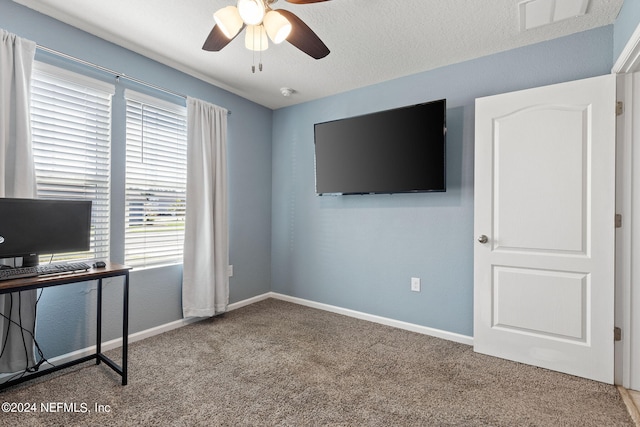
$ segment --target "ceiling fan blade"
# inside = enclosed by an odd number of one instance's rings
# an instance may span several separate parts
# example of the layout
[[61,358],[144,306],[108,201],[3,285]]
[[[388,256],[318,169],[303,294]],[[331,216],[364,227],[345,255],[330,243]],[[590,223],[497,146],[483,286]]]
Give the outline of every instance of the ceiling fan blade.
[[316,59],[321,59],[328,55],[330,51],[326,45],[322,41],[301,19],[291,12],[283,9],[276,10],[291,23],[292,27],[291,32],[287,38],[287,41],[308,55]]
[[287,2],[295,4],[308,4],[320,2],[331,1],[329,0],[286,0]]
[[231,39],[227,38],[224,34],[218,27],[218,25],[214,25],[213,29],[212,29],[204,43],[201,49],[208,51],[219,51],[232,41],[242,30],[243,28]]

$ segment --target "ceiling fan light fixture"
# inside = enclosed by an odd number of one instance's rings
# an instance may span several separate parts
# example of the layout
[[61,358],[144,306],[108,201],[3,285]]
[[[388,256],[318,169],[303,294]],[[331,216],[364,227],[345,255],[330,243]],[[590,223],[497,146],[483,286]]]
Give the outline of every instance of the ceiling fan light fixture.
[[240,16],[243,21],[248,25],[257,25],[261,24],[265,15],[265,6],[262,0],[238,0],[237,7]]
[[[280,43],[285,40],[304,53],[317,60],[325,57],[331,52],[328,48],[313,30],[302,20],[292,12],[286,9],[272,10],[271,6],[278,0],[235,0],[236,7],[222,8],[215,13],[214,17],[216,22],[205,40],[202,49],[211,52],[219,52],[233,40],[246,28],[245,47],[254,52],[268,49],[268,38],[272,39],[274,43]],[[286,0],[290,3],[297,4],[310,4],[331,1],[329,0]],[[253,70],[255,69],[255,54]],[[532,0],[518,0],[522,1],[534,1]]]
[[216,23],[225,36],[230,39],[236,36],[243,26],[243,22],[237,8],[233,6],[227,6],[214,13],[214,19]]
[[267,35],[264,26],[260,25],[251,26],[251,25],[246,27],[245,43],[245,47],[250,50],[255,51],[263,51],[268,49],[268,44]]
[[292,25],[286,18],[276,11],[272,10],[265,15],[263,23],[264,26],[268,35],[275,44],[278,44],[284,41],[290,33],[292,29]]

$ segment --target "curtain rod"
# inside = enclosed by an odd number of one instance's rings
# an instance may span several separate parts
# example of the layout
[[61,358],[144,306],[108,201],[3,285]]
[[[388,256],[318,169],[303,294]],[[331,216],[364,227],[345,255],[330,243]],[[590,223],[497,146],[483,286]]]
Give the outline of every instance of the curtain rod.
[[[38,44],[35,46],[41,50],[87,66],[94,68],[112,75],[118,78],[123,78],[138,84],[176,96],[186,99],[187,95],[182,94],[156,85],[147,82],[99,65],[81,59],[55,50]],[[228,110],[228,114],[230,115],[232,111]]]

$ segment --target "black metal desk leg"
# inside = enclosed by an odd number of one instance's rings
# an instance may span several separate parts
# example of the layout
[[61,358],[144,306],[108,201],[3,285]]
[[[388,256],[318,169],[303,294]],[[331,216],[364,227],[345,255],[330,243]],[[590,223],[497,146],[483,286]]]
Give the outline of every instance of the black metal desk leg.
[[124,287],[123,294],[124,292],[123,307],[123,335],[122,358],[122,385],[126,385],[127,383],[128,345],[128,315],[129,307],[128,309],[129,301],[129,275],[127,271],[124,280]]
[[[102,328],[102,278],[99,278],[97,288],[97,319],[96,342],[96,355],[101,354]],[[96,357],[96,363],[98,366],[101,362],[99,357]]]
[[[81,282],[97,280],[96,311],[96,350],[94,354],[90,354],[37,372],[24,373],[16,378],[8,380],[0,381],[0,391],[12,386],[32,379],[95,359],[97,364],[103,363],[122,376],[122,385],[126,385],[128,378],[128,350],[129,306],[129,267],[109,262],[101,269],[91,269],[66,275],[34,277],[13,279],[0,283],[0,295],[8,293],[26,290],[59,286]],[[123,320],[122,367],[106,356],[102,352],[103,279],[124,276],[123,297]]]

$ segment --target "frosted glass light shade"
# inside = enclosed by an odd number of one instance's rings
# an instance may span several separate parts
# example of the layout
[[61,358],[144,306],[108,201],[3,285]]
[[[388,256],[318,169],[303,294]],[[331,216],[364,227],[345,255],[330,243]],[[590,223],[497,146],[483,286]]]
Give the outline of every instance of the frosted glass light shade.
[[248,25],[257,25],[261,24],[265,15],[265,8],[264,4],[262,0],[238,0],[237,7],[242,20]]
[[243,22],[237,8],[233,6],[227,6],[214,13],[214,20],[220,29],[227,38],[231,39],[237,35],[243,25]]
[[262,51],[268,49],[268,41],[266,32],[264,26],[261,25],[257,26],[247,26],[246,30],[245,43],[245,47],[250,50],[257,51]]
[[277,44],[283,42],[291,32],[292,26],[288,20],[277,11],[271,10],[264,17],[263,25],[272,41]]

